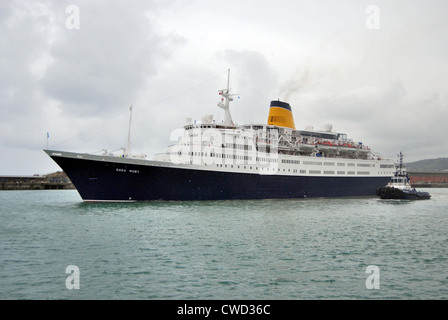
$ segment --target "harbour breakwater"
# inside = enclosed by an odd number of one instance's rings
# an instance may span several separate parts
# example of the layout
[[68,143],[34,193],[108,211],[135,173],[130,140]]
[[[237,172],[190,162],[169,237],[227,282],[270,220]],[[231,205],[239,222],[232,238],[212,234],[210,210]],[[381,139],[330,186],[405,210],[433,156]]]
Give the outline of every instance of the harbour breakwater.
[[65,173],[59,171],[46,175],[34,175],[30,176],[16,175],[8,175],[0,176],[0,190],[36,190],[67,189],[76,189],[72,183]]

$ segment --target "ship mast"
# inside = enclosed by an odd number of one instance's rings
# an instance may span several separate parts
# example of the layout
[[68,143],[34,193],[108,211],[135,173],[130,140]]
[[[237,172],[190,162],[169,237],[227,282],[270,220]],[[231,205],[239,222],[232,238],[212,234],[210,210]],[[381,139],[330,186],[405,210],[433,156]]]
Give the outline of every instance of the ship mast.
[[404,165],[403,164],[403,155],[401,151],[400,152],[398,155],[399,159],[399,169],[398,174],[401,175],[403,174]]
[[224,124],[227,125],[233,125],[233,122],[229,106],[231,101],[233,101],[233,96],[236,94],[231,94],[230,91],[230,69],[228,69],[227,89],[223,89],[218,91],[221,96],[223,97],[220,102],[218,102],[217,106],[221,108],[225,111],[224,120]]
[[132,112],[132,106],[133,108],[132,104],[129,108],[130,114],[129,124],[128,129],[127,144],[124,156],[126,158],[130,156],[131,156],[131,147],[130,134],[131,130]]

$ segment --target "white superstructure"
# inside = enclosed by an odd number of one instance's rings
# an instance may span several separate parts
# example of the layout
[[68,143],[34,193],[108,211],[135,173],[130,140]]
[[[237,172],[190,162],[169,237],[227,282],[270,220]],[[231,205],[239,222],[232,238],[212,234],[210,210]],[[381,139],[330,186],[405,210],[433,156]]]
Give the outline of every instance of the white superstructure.
[[[254,173],[263,174],[302,175],[321,176],[391,176],[394,172],[394,164],[392,160],[383,158],[362,143],[348,139],[346,134],[332,132],[329,125],[325,131],[299,130],[290,127],[268,124],[255,124],[237,125],[233,123],[228,103],[233,100],[228,81],[228,88],[218,92],[223,98],[217,105],[225,110],[224,122],[220,124],[215,123],[211,115],[204,116],[200,123],[192,123],[190,118],[185,126],[182,138],[174,145],[169,147],[166,153],[157,154],[154,160],[186,165],[204,166],[208,170]],[[288,104],[278,101],[272,101],[271,108],[285,105],[290,108]]]

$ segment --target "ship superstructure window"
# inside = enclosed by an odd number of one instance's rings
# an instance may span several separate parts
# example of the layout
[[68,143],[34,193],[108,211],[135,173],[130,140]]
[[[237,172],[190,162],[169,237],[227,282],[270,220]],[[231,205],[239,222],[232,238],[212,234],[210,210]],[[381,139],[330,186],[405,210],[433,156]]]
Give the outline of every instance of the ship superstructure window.
[[292,160],[286,159],[282,159],[282,163],[289,164],[300,164],[300,161],[298,160]]
[[278,159],[273,158],[257,157],[256,157],[256,161],[259,162],[279,162],[277,161]]
[[222,146],[225,148],[241,150],[245,150],[252,151],[252,145],[242,144],[230,143],[226,143],[226,144]]
[[297,130],[301,136],[312,137],[324,139],[328,139],[337,140],[338,138],[338,134],[326,133],[319,132],[303,131]]
[[322,162],[312,161],[303,161],[303,164],[306,165],[322,165]]
[[359,163],[356,165],[359,167],[374,167],[374,164]]

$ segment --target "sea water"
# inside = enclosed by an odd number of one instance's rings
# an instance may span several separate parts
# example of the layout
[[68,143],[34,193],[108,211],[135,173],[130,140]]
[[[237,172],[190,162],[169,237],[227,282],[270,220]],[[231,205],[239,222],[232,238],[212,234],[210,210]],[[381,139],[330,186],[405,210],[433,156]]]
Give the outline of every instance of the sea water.
[[0,191],[0,299],[276,299],[448,299],[448,189],[425,189],[432,194],[432,199],[423,201],[383,200],[374,197],[337,199],[217,201],[190,202],[162,201],[135,203],[83,203],[76,190]]

